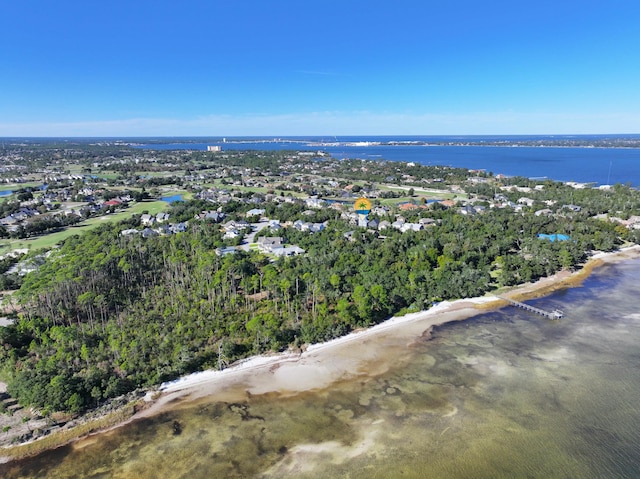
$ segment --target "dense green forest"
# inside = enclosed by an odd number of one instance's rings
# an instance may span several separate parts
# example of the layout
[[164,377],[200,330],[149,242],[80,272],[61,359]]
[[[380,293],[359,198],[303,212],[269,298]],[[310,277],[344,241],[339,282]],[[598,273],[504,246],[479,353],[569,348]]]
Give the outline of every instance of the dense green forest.
[[[21,258],[8,256],[0,261],[0,288],[18,291],[11,297],[19,316],[13,324],[0,328],[0,377],[20,402],[43,410],[81,412],[136,388],[149,387],[196,370],[225,367],[242,357],[327,340],[379,322],[393,315],[422,310],[439,301],[476,296],[582,265],[592,250],[611,251],[626,241],[640,243],[640,230],[629,229],[609,217],[624,219],[640,214],[640,192],[621,184],[607,190],[590,188],[578,189],[550,181],[538,182],[523,178],[494,178],[492,174],[448,167],[386,161],[336,160],[324,155],[293,152],[224,152],[136,150],[122,143],[86,145],[67,143],[15,148],[13,159],[27,170],[30,181],[67,172],[72,161],[83,178],[62,177],[48,185],[48,193],[66,190],[75,202],[86,184],[100,188],[102,199],[129,193],[135,202],[159,194],[159,186],[181,186],[198,200],[174,203],[168,212],[172,222],[189,222],[185,232],[155,236],[121,235],[123,229],[142,228],[140,214],[69,238],[45,255],[34,251]],[[285,223],[303,220],[327,225],[315,234],[288,226],[274,234],[307,251],[304,255],[277,259],[252,249],[221,256],[216,249],[243,241],[241,237],[225,240],[222,225],[194,219],[200,212],[218,209],[226,215],[225,221],[242,219],[259,204],[267,217]],[[415,203],[415,208],[401,211],[406,223],[428,218],[428,226],[419,231],[360,229],[341,210],[326,206],[310,212],[306,202],[291,195],[353,199],[354,194],[369,195],[378,211],[369,218],[394,222],[399,211],[388,198],[402,197]],[[78,220],[42,212],[42,216],[10,232],[0,227],[0,237],[29,237],[44,234]],[[416,190],[433,187],[435,195],[456,190],[458,203],[450,208],[415,197]],[[1,215],[17,212],[33,192],[27,187],[14,198],[0,202]],[[11,268],[25,260],[39,267],[25,276]],[[551,241],[538,238],[538,233],[568,235],[569,241]],[[485,211],[461,214],[462,200]],[[272,235],[266,227],[259,235]]]
[[[119,231],[136,225],[136,218],[115,227],[111,224],[69,239],[53,251],[38,271],[27,274],[17,295],[22,307],[21,319],[11,326],[0,328],[0,359],[9,390],[21,402],[47,411],[64,410],[79,412],[138,387],[147,387],[202,368],[223,368],[235,360],[254,354],[326,340],[379,322],[394,314],[425,309],[437,301],[481,295],[498,287],[532,280],[582,263],[591,249],[610,250],[631,237],[627,229],[583,214],[538,216],[531,213],[515,214],[507,209],[495,209],[478,216],[465,216],[451,210],[437,208],[427,212],[438,224],[421,231],[386,230],[384,236],[359,228],[347,239],[344,233],[354,228],[336,217],[327,216],[327,228],[312,235],[289,228],[283,233],[289,243],[299,244],[308,254],[276,260],[254,251],[218,256],[214,249],[223,244],[220,225],[190,220],[187,232],[143,239],[140,235],[122,236]],[[203,204],[176,203],[171,212],[174,218],[192,218]],[[571,241],[553,242],[536,238],[538,233],[567,233]],[[269,211],[284,218],[298,210],[293,206]]]

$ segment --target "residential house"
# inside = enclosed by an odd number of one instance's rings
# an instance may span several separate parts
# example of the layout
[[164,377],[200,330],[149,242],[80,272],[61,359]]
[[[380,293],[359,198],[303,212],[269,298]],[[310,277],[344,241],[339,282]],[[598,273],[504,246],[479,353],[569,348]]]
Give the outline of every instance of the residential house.
[[292,226],[300,231],[304,231],[312,233],[322,231],[326,226],[326,222],[322,223],[313,223],[305,222],[301,220],[296,220]]
[[223,234],[223,239],[235,239],[241,236],[242,234],[241,232],[236,229],[231,228],[233,229],[227,229],[224,235]]
[[265,209],[259,209],[255,208],[246,212],[245,217],[261,216],[265,214]]
[[233,230],[237,230],[250,229],[251,225],[245,221],[244,220],[234,221],[236,220],[232,220],[222,225],[225,231]]
[[470,177],[466,180],[470,183],[475,184],[484,184],[489,183],[490,179],[486,177],[481,177],[475,176],[477,177]]
[[316,196],[311,196],[305,200],[306,205],[310,208],[314,208],[318,209],[323,207],[325,202],[325,201],[321,199]]
[[533,213],[537,216],[541,216],[543,215],[545,216],[549,216],[553,215],[553,211],[550,209],[546,208],[544,209],[538,210]]
[[418,223],[423,225],[424,226],[429,226],[434,225],[436,224],[436,220],[432,218],[420,218],[418,221]]
[[384,216],[388,215],[390,210],[386,207],[384,206],[376,206],[372,208],[371,213],[375,214],[379,216]]
[[442,200],[437,202],[439,203],[439,204],[447,208],[449,208],[455,206],[455,201],[451,200]]
[[236,247],[232,246],[227,246],[229,247],[225,247],[217,248],[215,251],[216,255],[220,256],[224,256],[228,254],[235,254],[238,250]]
[[568,205],[563,205],[562,208],[567,209],[574,212],[579,212],[581,211],[581,207],[576,205],[570,204],[566,204]]
[[296,245],[285,247],[278,247],[272,249],[272,254],[279,256],[292,256],[306,253],[305,250]]
[[265,253],[270,253],[274,248],[283,246],[283,237],[270,237],[262,236],[264,237],[259,237],[257,241],[257,245],[259,250]]
[[525,205],[529,207],[533,206],[534,200],[530,198],[526,197],[522,197],[517,200],[518,204]]
[[72,209],[68,209],[64,210],[63,214],[66,216],[75,216],[82,217],[82,212],[80,208],[70,208]]
[[152,226],[156,223],[156,219],[153,215],[147,214],[142,214],[140,218],[141,224],[144,226]]
[[168,213],[163,212],[159,212],[156,216],[156,222],[158,223],[162,223],[168,221],[170,216]]
[[417,223],[404,223],[400,229],[403,233],[411,230],[412,231],[419,231],[424,229],[424,225]]
[[38,211],[32,208],[22,207],[24,208],[20,208],[18,212],[14,213],[12,216],[18,220],[23,221],[34,216],[36,216],[40,214]]
[[282,229],[282,227],[279,220],[269,220],[268,225],[269,229],[273,231],[278,231]]
[[351,224],[356,225],[358,222],[358,214],[352,211],[346,211],[348,212],[344,212],[341,214],[341,218],[347,221]]
[[380,228],[379,227],[379,220],[375,218],[373,218],[367,222],[367,228],[376,229]]
[[397,220],[392,223],[391,222],[391,227],[395,228],[396,229],[401,230],[404,224],[405,224],[405,220],[403,219],[395,219]]
[[407,211],[417,209],[419,208],[419,206],[411,202],[404,202],[406,203],[402,203],[398,204],[398,208],[403,211]]
[[217,223],[221,221],[225,218],[226,215],[224,213],[215,211],[202,211],[201,213],[196,215],[195,218],[201,220],[209,220]]
[[143,238],[147,238],[159,236],[159,233],[147,227],[148,228],[144,228],[141,233]]
[[472,206],[471,205],[467,205],[462,207],[458,210],[459,213],[463,215],[472,216],[476,214],[477,213],[476,209]]
[[386,220],[382,220],[379,224],[378,226],[378,230],[383,230],[388,228],[392,226],[390,222]]
[[167,224],[163,224],[158,226],[155,230],[157,232],[161,235],[168,235],[172,234],[171,226]]
[[122,205],[122,201],[118,200],[120,199],[113,198],[113,199],[106,201],[103,204],[104,207],[118,207]]
[[188,227],[188,223],[186,222],[179,222],[181,223],[170,224],[171,232],[175,234],[180,233],[186,232]]

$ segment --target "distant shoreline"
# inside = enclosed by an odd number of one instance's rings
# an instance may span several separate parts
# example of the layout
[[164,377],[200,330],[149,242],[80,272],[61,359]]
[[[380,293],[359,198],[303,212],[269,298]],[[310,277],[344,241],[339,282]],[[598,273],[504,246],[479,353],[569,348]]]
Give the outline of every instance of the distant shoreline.
[[[340,141],[320,141],[312,139],[259,138],[249,139],[228,139],[224,141],[217,139],[210,139],[209,143],[214,143],[220,146],[229,145],[247,145],[259,143],[268,144],[292,144],[309,148],[336,147],[441,147],[486,147],[509,148],[562,148],[595,149],[640,149],[640,137],[632,146],[618,143],[608,144],[601,144],[597,141],[574,144],[567,142],[556,142],[552,140],[542,140],[502,141],[498,140],[474,141],[435,141],[411,140],[381,141],[377,140],[365,141],[352,140]],[[148,143],[139,141],[133,142],[124,142],[123,145],[146,149],[154,149],[153,146],[190,145],[199,146],[207,143],[207,139],[191,139],[167,138],[174,141],[162,142],[158,140]]]
[[[75,421],[79,426],[47,436],[46,447],[38,448],[39,440],[0,449],[0,464],[30,456],[71,443],[81,448],[83,441],[92,441],[94,436],[146,417],[151,417],[166,411],[198,400],[237,401],[245,400],[250,396],[270,393],[293,395],[307,391],[323,389],[338,381],[362,375],[370,376],[383,373],[385,367],[375,364],[375,341],[391,340],[406,348],[422,337],[428,337],[434,327],[470,318],[508,305],[505,301],[493,295],[443,302],[428,310],[392,318],[370,328],[354,332],[327,342],[310,345],[304,350],[252,357],[241,361],[222,371],[210,370],[191,374],[161,385],[156,390],[148,390],[143,402],[127,405],[128,417],[121,409],[112,412],[112,423],[103,418]],[[501,296],[523,301],[548,295],[556,290],[579,285],[599,266],[640,258],[640,245],[634,245],[614,252],[594,254],[581,269],[574,272],[562,271],[554,275],[500,292]]]

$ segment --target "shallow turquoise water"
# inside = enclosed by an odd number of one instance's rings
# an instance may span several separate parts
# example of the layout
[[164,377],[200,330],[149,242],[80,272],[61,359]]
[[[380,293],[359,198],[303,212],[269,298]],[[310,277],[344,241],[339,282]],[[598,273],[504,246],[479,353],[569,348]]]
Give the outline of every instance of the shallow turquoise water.
[[68,446],[16,464],[0,466],[1,477],[166,478],[257,477],[444,478],[637,478],[640,467],[640,378],[640,300],[636,299],[640,260],[600,268],[581,286],[530,303],[545,309],[563,308],[566,316],[560,321],[551,321],[511,307],[436,329],[430,339],[420,338],[401,354],[381,343],[379,360],[391,362],[392,368],[382,375],[342,382],[327,389],[284,398],[274,394],[249,397],[237,403],[201,401],[126,426],[76,447]]

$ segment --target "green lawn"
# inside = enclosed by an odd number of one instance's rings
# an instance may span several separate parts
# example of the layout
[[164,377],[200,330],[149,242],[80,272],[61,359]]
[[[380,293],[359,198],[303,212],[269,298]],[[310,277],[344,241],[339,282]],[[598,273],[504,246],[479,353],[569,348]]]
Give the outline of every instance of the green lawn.
[[183,200],[186,201],[192,200],[194,197],[193,193],[190,192],[185,190],[177,189],[161,189],[161,196],[165,197],[177,195],[182,195]]
[[215,180],[215,181],[203,184],[202,186],[206,188],[212,187],[226,190],[230,192],[234,191],[251,192],[266,194],[268,191],[272,190],[274,194],[279,195],[282,190],[285,195],[290,195],[294,197],[305,197],[309,196],[303,193],[291,191],[270,187],[257,187],[234,185],[226,185],[221,182],[221,180]]
[[52,247],[67,238],[73,235],[81,233],[91,228],[84,225],[76,225],[57,232],[30,239],[14,240],[0,240],[0,255],[16,249],[23,249],[34,250]]
[[25,182],[27,183],[12,184],[8,184],[4,183],[0,184],[0,191],[15,190],[17,190],[23,188],[29,188],[38,187],[42,185],[42,182]]
[[147,177],[151,178],[156,177],[161,177],[180,176],[183,172],[167,171],[135,171],[134,174],[141,177]]
[[14,240],[0,240],[0,255],[16,249],[26,249],[33,250],[52,247],[70,236],[88,231],[106,222],[116,222],[130,217],[135,214],[140,214],[145,211],[152,215],[165,210],[168,206],[168,203],[161,201],[145,201],[147,202],[136,203],[125,210],[100,217],[92,218],[60,231],[30,239]]
[[121,177],[122,176],[119,172],[107,173],[100,172],[95,174],[99,179],[103,179],[107,180],[111,179],[114,180]]
[[406,196],[408,197],[390,198],[380,199],[380,204],[386,206],[397,206],[398,204],[407,202],[414,201],[418,204],[419,204],[419,198],[417,197],[412,197]]
[[69,170],[69,174],[74,175],[81,175],[86,174],[84,170],[85,168],[86,167],[80,164],[67,164],[66,166],[65,164],[65,169]]
[[405,196],[406,197],[392,198],[380,199],[380,204],[387,206],[395,206],[402,203],[409,202],[414,202],[419,205],[420,203],[420,199],[423,198],[426,200],[435,200],[433,199],[442,200],[454,199],[458,196],[454,194],[445,194],[441,195],[434,196],[428,195],[414,195],[413,197]]
[[237,185],[227,185],[223,184],[220,180],[216,180],[211,183],[207,183],[203,186],[208,187],[213,187],[221,189],[225,189],[229,191],[241,191],[245,192],[247,191],[260,193],[265,194],[268,190],[273,188],[257,187],[253,187]]
[[106,221],[111,222],[116,222],[128,218],[135,214],[140,214],[146,211],[150,214],[156,214],[167,209],[168,203],[158,200],[156,201],[147,201],[139,203],[135,203],[126,209],[115,213],[96,218],[92,218],[83,222],[82,225],[94,226],[97,225],[102,224]]

